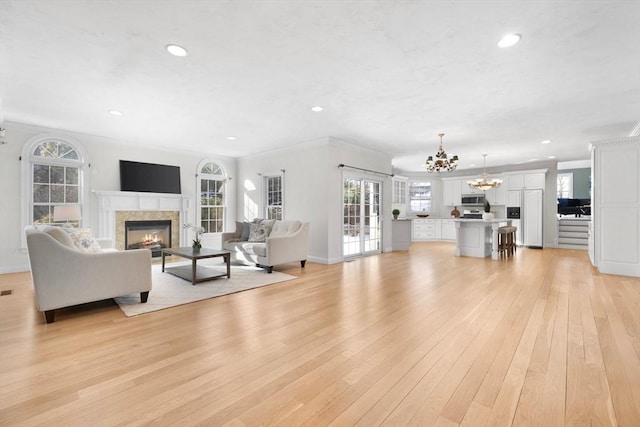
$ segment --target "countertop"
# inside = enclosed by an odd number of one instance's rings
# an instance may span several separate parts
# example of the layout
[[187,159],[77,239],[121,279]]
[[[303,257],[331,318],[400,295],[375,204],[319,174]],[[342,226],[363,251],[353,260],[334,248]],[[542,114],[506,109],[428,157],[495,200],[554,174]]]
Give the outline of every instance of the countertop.
[[502,218],[495,218],[491,220],[475,219],[470,219],[458,218],[453,220],[458,222],[479,223],[500,223],[509,221],[513,221],[512,219]]

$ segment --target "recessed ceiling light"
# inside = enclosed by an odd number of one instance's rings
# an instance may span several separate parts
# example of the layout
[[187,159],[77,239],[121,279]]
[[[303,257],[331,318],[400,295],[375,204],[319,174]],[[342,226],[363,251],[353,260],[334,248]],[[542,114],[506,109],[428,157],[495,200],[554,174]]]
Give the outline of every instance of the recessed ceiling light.
[[554,159],[557,157],[555,156],[548,156],[548,159]]
[[169,44],[166,46],[166,50],[171,54],[175,56],[182,57],[187,56],[187,50],[184,48],[178,45],[173,44]]
[[124,114],[120,111],[116,110],[109,110],[108,112],[112,115],[118,116],[122,116]]
[[236,140],[236,137],[232,136],[227,136],[226,139],[229,140]]
[[323,107],[319,105],[316,105],[311,107],[311,110],[315,112],[321,112],[325,109]]
[[551,142],[551,140],[545,140],[541,141],[541,144],[550,144]]
[[505,48],[510,47],[514,45],[519,42],[521,38],[521,34],[507,34],[499,41],[497,45],[501,48]]
[[469,164],[469,167],[474,167],[477,165],[473,164]]

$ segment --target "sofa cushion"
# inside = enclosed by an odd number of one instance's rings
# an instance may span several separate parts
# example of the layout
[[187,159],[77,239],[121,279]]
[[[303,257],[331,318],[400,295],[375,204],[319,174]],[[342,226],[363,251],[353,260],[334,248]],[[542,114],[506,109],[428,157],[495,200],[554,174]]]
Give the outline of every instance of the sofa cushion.
[[54,226],[47,226],[39,229],[39,230],[45,232],[51,236],[57,241],[63,245],[74,250],[77,249],[71,236],[60,227]]
[[283,236],[292,234],[296,232],[301,226],[301,222],[296,220],[288,221],[285,220],[281,221],[277,221],[275,222],[270,234],[270,237]]
[[266,244],[258,242],[246,242],[228,241],[223,244],[223,249],[228,250],[232,252],[239,252],[251,255],[266,256]]
[[63,230],[69,234],[74,244],[79,251],[87,253],[99,253],[102,251],[100,245],[93,236],[90,228],[63,228]]
[[269,232],[270,228],[269,226],[260,224],[256,224],[252,223],[250,226],[250,234],[247,242],[265,242]]

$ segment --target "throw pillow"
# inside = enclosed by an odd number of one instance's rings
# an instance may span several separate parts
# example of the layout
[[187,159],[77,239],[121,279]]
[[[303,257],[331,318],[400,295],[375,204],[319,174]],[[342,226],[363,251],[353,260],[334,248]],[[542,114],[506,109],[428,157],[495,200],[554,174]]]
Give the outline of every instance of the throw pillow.
[[239,239],[242,237],[243,227],[243,223],[238,221],[236,221],[236,228],[234,233],[234,237],[235,239]]
[[240,238],[244,241],[247,241],[249,237],[250,233],[250,223],[246,222],[243,223],[242,233]]
[[263,225],[257,224],[250,224],[250,235],[248,241],[251,242],[265,242],[269,231],[269,227]]
[[69,233],[65,232],[62,227],[48,227],[45,232],[51,236],[55,239],[60,243],[67,247],[75,250],[76,246],[72,238]]
[[260,226],[261,225],[268,227],[267,236],[268,237],[269,236],[274,225],[276,221],[275,219],[267,220],[269,219],[264,219],[260,222]]
[[63,228],[72,238],[74,244],[79,251],[86,253],[98,253],[102,251],[99,244],[92,235],[91,229],[87,228]]

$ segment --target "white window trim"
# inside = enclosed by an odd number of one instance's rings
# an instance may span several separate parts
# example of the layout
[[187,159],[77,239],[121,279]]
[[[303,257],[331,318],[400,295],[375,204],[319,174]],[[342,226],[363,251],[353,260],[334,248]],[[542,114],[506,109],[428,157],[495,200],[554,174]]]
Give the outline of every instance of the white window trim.
[[285,174],[283,170],[279,172],[267,173],[262,174],[262,211],[265,219],[267,218],[268,198],[268,193],[267,195],[268,187],[267,182],[269,178],[277,177],[281,177],[281,197],[282,203],[281,207],[282,211],[282,219],[285,219],[285,180]]
[[[428,179],[412,179],[407,182],[406,187],[406,201],[407,211],[411,213],[423,213],[421,212],[430,213],[434,210],[434,205],[433,189],[434,189],[433,181]],[[414,211],[411,206],[411,183],[419,183],[421,182],[429,183],[431,191],[431,208],[427,211]]]
[[[229,179],[225,168],[218,159],[205,158],[198,163],[196,178],[196,209],[195,216],[196,214],[195,224],[199,226],[201,225],[201,197],[200,193],[201,189],[201,181],[202,179],[223,181],[225,186],[223,194],[223,215],[222,219],[223,225],[223,229],[221,232],[213,233],[204,233],[209,236],[218,235],[227,230],[227,222],[228,208],[227,204],[228,200],[227,197]],[[214,163],[221,169],[222,175],[206,174],[201,173],[202,168],[209,163]]]
[[[568,178],[568,183],[569,189],[568,193],[569,193],[567,198],[573,198],[573,173],[558,173],[557,176],[557,182],[559,182],[561,178]],[[556,196],[558,193],[558,188],[556,191]]]
[[[81,144],[74,140],[65,136],[63,137],[53,134],[40,134],[28,139],[25,143],[23,147],[21,159],[21,204],[22,210],[21,215],[22,229],[32,224],[32,208],[31,203],[33,196],[33,186],[32,165],[36,159],[41,160],[37,163],[44,163],[54,165],[70,165],[74,164],[78,166],[79,172],[78,182],[81,189],[79,193],[79,201],[82,211],[81,226],[85,226],[90,223],[89,178],[89,174],[87,170],[90,166],[88,162],[88,157],[84,148]],[[48,157],[46,161],[41,161],[42,157],[33,156],[33,152],[36,147],[42,143],[50,140],[54,140],[68,144],[74,148],[80,156],[80,160],[62,160]],[[22,239],[23,247],[26,247],[26,238],[22,232]]]

